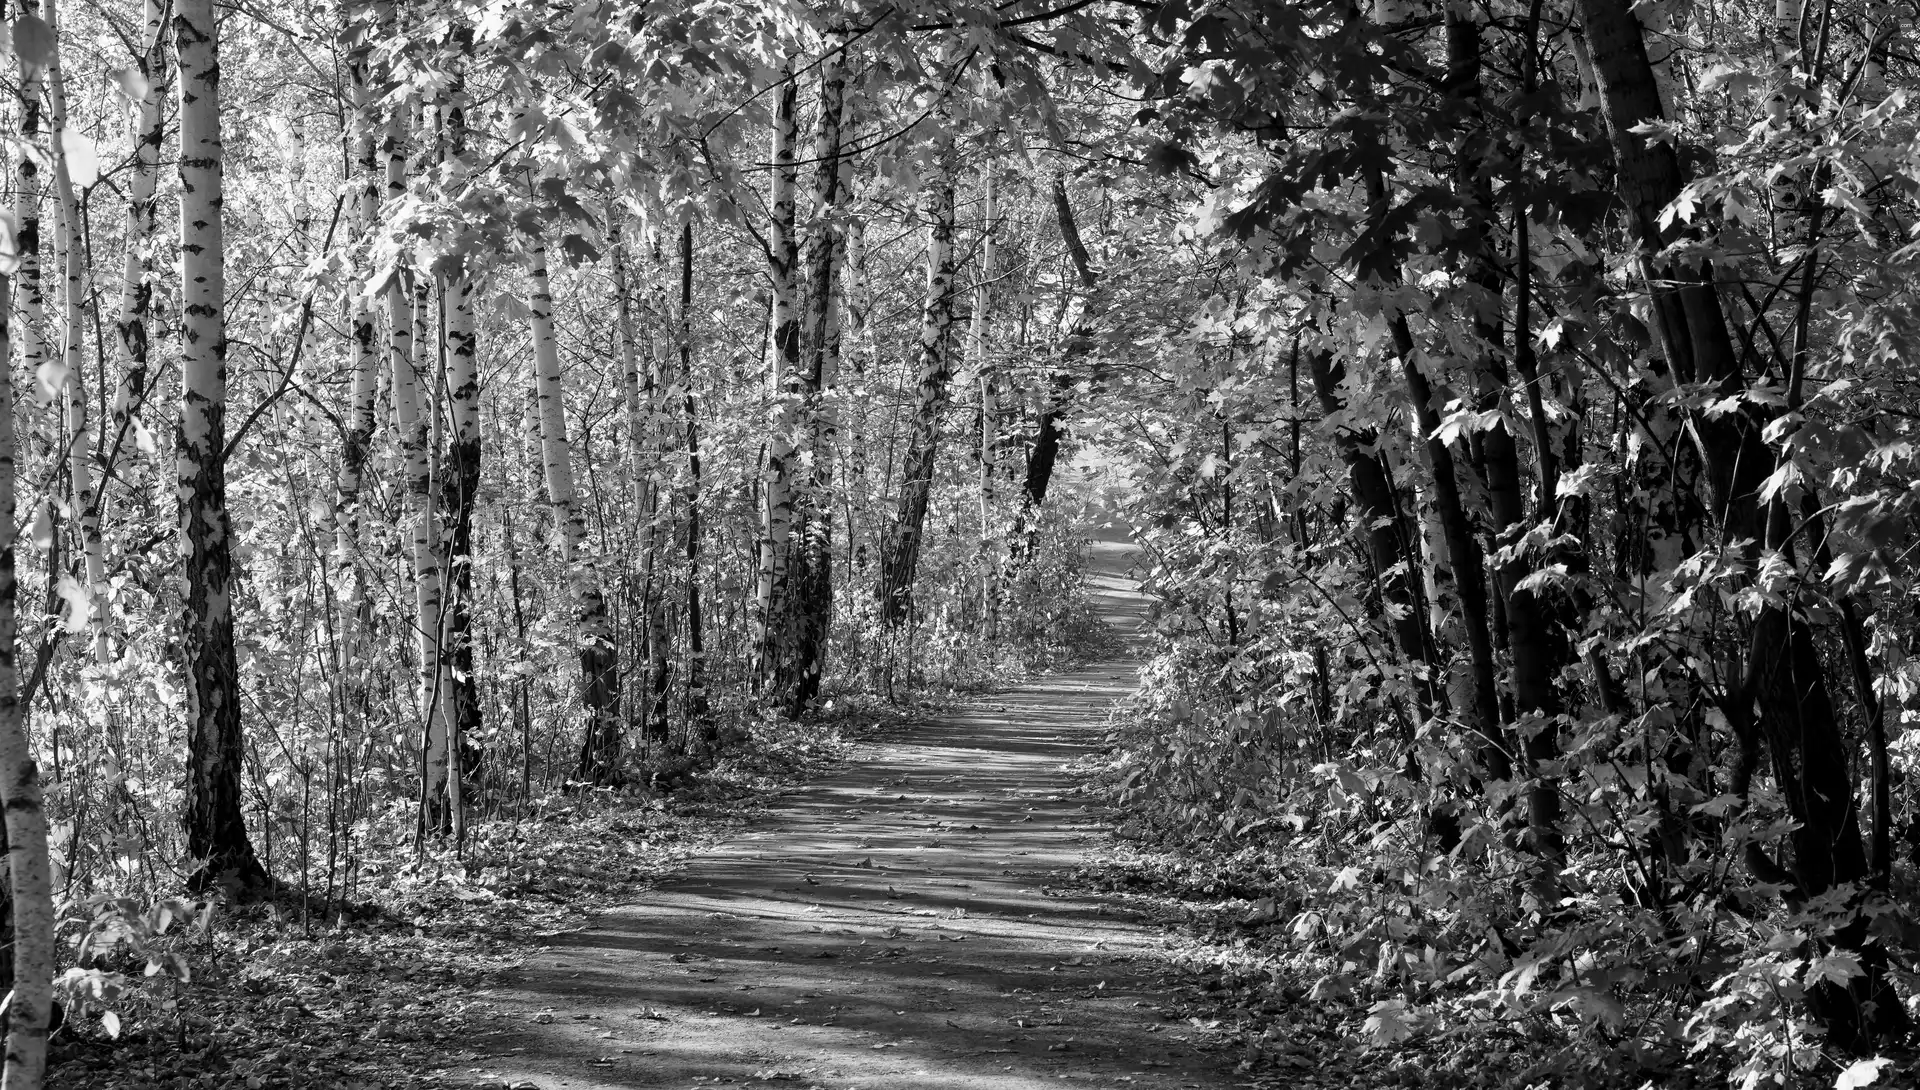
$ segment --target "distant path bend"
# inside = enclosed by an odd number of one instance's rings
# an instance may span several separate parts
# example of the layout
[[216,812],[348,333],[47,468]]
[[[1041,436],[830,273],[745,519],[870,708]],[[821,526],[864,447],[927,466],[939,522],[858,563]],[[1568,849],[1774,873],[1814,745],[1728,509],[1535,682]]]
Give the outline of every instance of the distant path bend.
[[[1072,868],[1103,842],[1096,816],[1074,795],[1061,767],[1097,745],[1109,704],[1132,689],[1137,660],[1122,658],[1042,679],[982,706],[913,728],[850,766],[789,796],[738,837],[691,862],[638,903],[598,916],[587,929],[558,937],[494,994],[509,1031],[478,1046],[491,1054],[473,1077],[562,1090],[738,1085],[849,1090],[1013,1090],[1032,1087],[1228,1087],[1223,1061],[1188,1044],[1185,1025],[1160,1018],[1162,960],[1153,930],[1116,918],[1102,902],[1042,892],[1052,873]],[[1130,635],[1144,610],[1122,543],[1095,544],[1093,594],[1106,622]]]

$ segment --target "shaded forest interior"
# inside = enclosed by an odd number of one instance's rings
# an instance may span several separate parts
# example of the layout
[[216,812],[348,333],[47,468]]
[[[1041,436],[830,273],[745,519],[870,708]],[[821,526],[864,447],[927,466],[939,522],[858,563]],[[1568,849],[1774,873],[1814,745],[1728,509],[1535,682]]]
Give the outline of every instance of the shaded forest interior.
[[665,830],[816,769],[852,735],[1057,666],[1109,641],[1086,591],[1086,538],[1100,522],[1133,526],[1154,621],[1145,664],[1092,777],[1120,838],[1082,881],[1183,905],[1226,970],[1236,1063],[1270,1074],[1313,1026],[1382,1073],[1424,1048],[1452,1057],[1420,1078],[1458,1086],[1893,1085],[1904,1077],[1920,1002],[1915,510],[1920,504],[1920,154],[1913,0],[1372,0],[1368,5],[1222,0],[637,0],[258,3],[17,0],[5,13],[6,208],[0,221],[0,776],[8,841],[5,1088],[44,1086],[49,1044],[210,1056],[217,1023],[180,998],[238,989],[249,955],[378,918],[430,939],[433,915],[537,889],[555,843],[634,874],[673,855]]

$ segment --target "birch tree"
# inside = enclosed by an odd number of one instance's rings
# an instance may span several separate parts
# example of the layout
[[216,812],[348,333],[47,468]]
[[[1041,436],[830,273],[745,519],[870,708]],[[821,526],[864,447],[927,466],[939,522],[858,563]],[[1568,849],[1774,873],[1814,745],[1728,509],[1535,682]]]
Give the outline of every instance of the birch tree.
[[541,455],[549,501],[559,521],[563,559],[572,585],[575,627],[586,721],[578,762],[578,779],[595,784],[615,784],[622,778],[622,734],[619,712],[619,681],[618,658],[598,567],[590,553],[588,523],[576,489],[572,449],[567,430],[563,376],[553,320],[553,306],[545,242],[535,239],[528,254],[535,396],[537,400]]
[[181,642],[185,666],[188,749],[186,816],[188,854],[196,866],[191,885],[200,890],[218,884],[244,890],[261,888],[270,881],[254,852],[242,812],[240,780],[243,744],[233,622],[232,522],[227,508],[224,460],[228,346],[225,329],[225,257],[222,215],[223,171],[217,26],[212,0],[176,0],[173,26],[177,60],[181,151],[179,160],[182,303],[181,398],[176,434],[182,556],[186,577]]
[[796,400],[794,423],[799,466],[792,471],[795,479],[785,613],[775,691],[779,705],[793,719],[818,695],[825,666],[833,605],[832,548],[835,421],[827,399],[838,367],[838,274],[845,250],[842,211],[848,167],[841,154],[847,90],[842,49],[832,48],[820,66],[817,130],[813,150],[812,220],[801,262],[806,277],[800,336],[801,363],[787,384],[788,394]]
[[796,212],[798,116],[798,87],[789,64],[780,71],[772,126],[766,260],[770,291],[768,394],[771,404],[766,450],[754,615],[756,667],[755,676],[762,687],[771,691],[777,684],[786,633],[782,621],[787,602],[795,497],[795,437],[798,420],[795,392],[801,349]]
[[922,192],[920,214],[927,228],[927,283],[918,344],[918,379],[905,456],[877,592],[881,620],[892,627],[903,624],[912,613],[911,597],[929,500],[936,471],[942,421],[952,370],[950,334],[954,319],[954,183],[950,146],[939,150],[939,167]]
[[[85,261],[79,188],[92,185],[98,170],[90,140],[69,128],[66,91],[57,40],[59,25],[53,0],[46,0],[47,21],[56,41],[45,75],[51,115],[62,276],[59,368],[65,408],[66,456],[76,524],[83,558],[84,584],[75,589],[84,596],[94,662],[104,665],[109,659],[105,560],[98,493],[94,484],[95,439],[85,379]],[[76,169],[85,173],[76,179]]]
[[[4,1070],[0,1083],[9,1090],[40,1090],[44,1080],[55,954],[55,915],[41,779],[28,726],[28,705],[22,700],[18,652],[18,583],[16,574],[18,463],[14,385],[10,378],[0,382],[0,804],[4,804],[4,831],[9,875],[1,911],[11,944],[9,963],[0,968],[12,990],[7,1008]],[[25,10],[13,25],[23,91],[32,86],[53,45],[51,32],[43,24],[44,42],[34,40],[35,15]],[[0,253],[0,362],[12,360],[13,275],[23,266],[27,252],[15,224],[15,251]],[[22,110],[23,129],[30,113]]]
[[124,357],[124,367],[110,407],[113,431],[102,465],[102,476],[111,477],[116,457],[134,428],[134,414],[146,398],[149,372],[149,319],[152,308],[156,222],[156,196],[165,131],[164,106],[167,95],[166,18],[162,0],[144,0],[144,47],[134,68],[127,71],[121,82],[123,92],[137,107],[134,117],[134,155],[128,184],[123,269],[115,331]]

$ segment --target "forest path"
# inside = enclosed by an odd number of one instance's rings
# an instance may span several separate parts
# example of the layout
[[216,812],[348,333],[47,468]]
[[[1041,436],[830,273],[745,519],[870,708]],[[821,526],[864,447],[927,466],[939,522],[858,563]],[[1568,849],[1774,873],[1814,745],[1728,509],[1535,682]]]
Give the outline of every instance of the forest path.
[[[1121,658],[1046,678],[878,744],[842,771],[789,795],[744,832],[656,887],[644,901],[600,915],[586,929],[557,937],[488,998],[498,1005],[503,1032],[470,1046],[492,1055],[470,1077],[549,1090],[733,1085],[857,1090],[1013,1090],[1032,1087],[1227,1087],[1223,1063],[1188,1044],[1185,1025],[1158,1016],[1166,967],[1154,930],[1122,919],[1100,900],[1053,894],[1045,884],[1103,843],[1097,817],[1061,769],[1096,746],[1108,706],[1133,687],[1136,659]],[[1096,543],[1093,590],[1106,622],[1130,637],[1144,616],[1124,544]]]

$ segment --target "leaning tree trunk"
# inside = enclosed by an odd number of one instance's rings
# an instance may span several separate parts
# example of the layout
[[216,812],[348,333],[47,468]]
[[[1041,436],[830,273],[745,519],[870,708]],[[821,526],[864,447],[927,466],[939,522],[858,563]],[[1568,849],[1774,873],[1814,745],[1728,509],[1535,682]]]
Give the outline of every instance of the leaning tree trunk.
[[1348,491],[1356,507],[1355,527],[1362,536],[1380,598],[1377,606],[1393,633],[1402,657],[1409,663],[1418,665],[1423,675],[1415,689],[1419,715],[1422,721],[1446,703],[1444,691],[1437,687],[1437,669],[1420,619],[1423,603],[1415,591],[1412,533],[1395,497],[1393,486],[1379,460],[1377,431],[1346,419],[1345,366],[1333,352],[1317,348],[1307,351],[1311,380],[1325,416],[1345,421],[1330,438],[1347,469]]
[[231,522],[226,503],[224,467],[227,347],[224,310],[223,155],[220,125],[217,32],[212,0],[176,0],[174,26],[179,80],[182,296],[181,401],[175,436],[185,589],[180,640],[185,666],[188,749],[185,807],[188,857],[194,867],[188,885],[198,892],[220,884],[238,892],[257,891],[269,882],[248,838],[241,803],[242,738],[232,604]]
[[921,325],[918,386],[895,511],[884,554],[876,596],[881,620],[888,626],[900,626],[912,613],[911,599],[922,534],[937,458],[941,424],[952,368],[950,332],[953,321],[954,260],[954,182],[946,148],[941,151],[942,164],[922,195],[921,211],[929,226],[927,257],[927,287]]
[[1097,294],[1098,280],[1079,231],[1063,176],[1056,174],[1052,181],[1052,195],[1056,221],[1079,287],[1069,301],[1061,325],[1063,367],[1053,373],[1041,393],[1034,440],[1028,453],[1019,504],[1007,535],[1008,553],[1000,581],[1003,593],[1019,579],[1031,554],[1033,538],[1066,433],[1061,419],[1072,375],[1063,366],[1091,351],[1090,327],[1100,300]]
[[[1471,691],[1467,708],[1458,709],[1468,716],[1468,729],[1479,736],[1481,761],[1495,779],[1507,779],[1512,775],[1511,750],[1502,735],[1483,553],[1463,503],[1453,449],[1437,434],[1441,422],[1438,405],[1405,315],[1394,310],[1386,318],[1416,424],[1432,485],[1432,501],[1453,571],[1460,624],[1469,657]],[[1367,257],[1360,272],[1384,285],[1399,284],[1402,273],[1384,244]],[[1367,170],[1366,182],[1372,217],[1383,217],[1389,212],[1387,187],[1377,166]]]
[[784,627],[774,689],[776,703],[789,718],[796,718],[820,692],[833,606],[831,569],[833,513],[831,503],[835,423],[824,397],[836,378],[838,341],[835,325],[837,272],[844,252],[844,233],[840,220],[846,171],[840,155],[847,81],[841,52],[832,52],[822,64],[818,126],[814,149],[813,224],[802,262],[806,276],[801,336],[802,360],[789,385],[797,398],[795,428],[805,471],[794,496]]
[[563,559],[573,586],[583,701],[588,716],[578,761],[578,779],[597,785],[616,785],[621,779],[622,734],[619,718],[619,665],[598,568],[589,553],[588,523],[577,493],[565,417],[564,392],[557,341],[552,318],[552,300],[544,241],[535,241],[530,254],[531,307],[534,377],[541,437],[541,454],[549,498],[561,526]]

